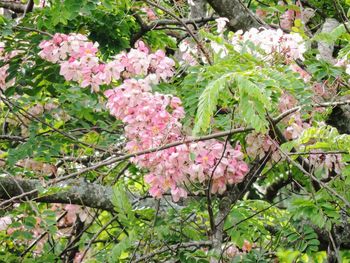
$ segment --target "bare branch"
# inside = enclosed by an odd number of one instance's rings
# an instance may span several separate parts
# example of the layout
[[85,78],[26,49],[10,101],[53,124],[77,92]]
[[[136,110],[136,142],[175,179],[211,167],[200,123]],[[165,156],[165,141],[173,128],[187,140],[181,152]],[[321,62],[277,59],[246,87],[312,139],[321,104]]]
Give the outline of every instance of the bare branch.
[[4,135],[0,135],[0,140],[16,141],[22,141],[22,142],[26,141],[26,138],[24,137],[18,136]]
[[8,9],[16,13],[24,13],[25,9],[26,9],[26,5],[21,3],[21,2],[12,1],[6,0],[0,0],[0,8],[3,8]]
[[206,58],[209,64],[212,64],[212,62],[211,58],[209,54],[201,42],[188,26],[188,25],[181,20],[177,15],[168,10],[162,6],[158,5],[158,4],[148,0],[144,0],[142,1],[163,11],[172,17],[180,23],[182,24],[189,34],[191,36],[198,46],[198,47],[202,52]]
[[176,244],[159,249],[152,252],[133,261],[133,263],[141,262],[144,261],[153,257],[156,255],[161,254],[170,250],[175,251],[176,251],[181,248],[201,247],[207,247],[212,245],[212,242],[210,241],[194,241],[192,242],[182,243]]
[[88,183],[83,180],[69,180],[58,185],[62,190],[57,193],[45,195],[43,193],[40,197],[38,193],[38,189],[43,189],[43,185],[39,180],[19,179],[7,176],[5,177],[0,177],[0,199],[4,199],[10,201],[12,201],[15,196],[17,201],[25,196],[38,202],[49,203],[57,203],[74,204],[86,206],[94,208],[99,208],[104,210],[113,211],[113,205],[111,201],[112,193],[112,188],[98,184],[92,183]]

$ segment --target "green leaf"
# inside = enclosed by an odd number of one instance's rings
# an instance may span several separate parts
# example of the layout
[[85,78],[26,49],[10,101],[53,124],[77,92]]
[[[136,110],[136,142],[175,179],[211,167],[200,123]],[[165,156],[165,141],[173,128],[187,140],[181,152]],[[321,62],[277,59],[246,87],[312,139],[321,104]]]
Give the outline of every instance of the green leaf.
[[210,121],[214,111],[216,108],[220,92],[226,87],[228,81],[231,80],[235,73],[228,73],[210,82],[199,98],[198,111],[197,110],[196,122],[193,131],[194,135],[196,135],[202,131],[206,132],[210,125]]
[[118,217],[120,221],[121,221],[125,224],[130,225],[135,221],[135,217],[133,209],[125,190],[122,186],[117,185],[113,187],[113,192],[112,203],[114,204],[116,212],[118,212]]
[[239,106],[240,111],[246,122],[250,124],[254,129],[261,132],[265,132],[267,129],[268,123],[265,117],[266,111],[271,109],[271,104],[269,100],[266,96],[260,89],[257,85],[248,79],[238,75],[235,80],[236,80],[236,84],[239,90],[240,97]]
[[120,261],[118,259],[121,257],[122,253],[125,253],[129,247],[130,248],[132,246],[134,241],[135,241],[136,237],[135,233],[132,231],[131,231],[128,236],[124,238],[116,245],[112,248],[111,255],[109,262],[116,262]]

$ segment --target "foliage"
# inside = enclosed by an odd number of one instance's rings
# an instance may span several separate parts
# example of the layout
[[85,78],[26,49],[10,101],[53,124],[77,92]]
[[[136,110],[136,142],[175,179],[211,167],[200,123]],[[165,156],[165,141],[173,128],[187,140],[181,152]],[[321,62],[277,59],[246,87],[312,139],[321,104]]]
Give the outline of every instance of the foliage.
[[[36,7],[24,14],[0,15],[0,234],[0,262],[169,262],[322,262],[336,258],[346,262],[350,259],[349,244],[350,169],[348,164],[350,153],[350,133],[347,125],[350,64],[349,23],[342,20],[350,8],[348,1],[308,1],[308,6],[316,12],[308,17],[306,6],[294,1],[245,1],[246,8],[273,27],[229,32],[227,18],[216,18],[214,9],[208,11],[212,16],[193,24],[186,19],[191,13],[191,1],[176,1],[82,0],[34,1]],[[327,17],[337,19],[342,23],[329,33],[316,32]],[[329,45],[332,59],[320,59],[320,44]]]

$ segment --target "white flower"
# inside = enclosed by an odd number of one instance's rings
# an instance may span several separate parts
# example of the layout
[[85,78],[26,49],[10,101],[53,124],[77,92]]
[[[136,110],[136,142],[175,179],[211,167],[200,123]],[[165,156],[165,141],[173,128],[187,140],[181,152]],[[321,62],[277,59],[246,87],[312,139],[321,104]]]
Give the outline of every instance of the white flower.
[[225,57],[228,53],[228,52],[225,46],[223,45],[221,45],[213,41],[211,42],[211,46],[213,50],[215,53],[220,55],[220,59],[221,58]]
[[3,216],[5,217],[1,217],[0,220],[0,231],[6,230],[9,224],[10,225],[12,222],[11,217],[9,216]]
[[229,19],[225,17],[221,17],[214,20],[217,22],[217,31],[219,34],[223,32],[227,22],[229,22]]
[[346,66],[346,73],[350,75],[350,64],[349,64],[347,65]]
[[195,2],[194,4],[193,0],[188,0],[188,4],[192,6],[195,6]]

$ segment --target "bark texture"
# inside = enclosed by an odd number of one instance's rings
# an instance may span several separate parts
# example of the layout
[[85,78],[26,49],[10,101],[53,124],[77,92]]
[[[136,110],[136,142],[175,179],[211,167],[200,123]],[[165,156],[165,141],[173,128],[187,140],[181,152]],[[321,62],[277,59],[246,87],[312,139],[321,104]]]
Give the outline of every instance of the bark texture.
[[[97,208],[110,211],[113,211],[113,205],[111,200],[113,192],[112,188],[107,186],[103,186],[99,184],[85,182],[84,180],[68,180],[56,185],[62,189],[65,188],[65,190],[61,190],[57,193],[49,195],[42,195],[39,197],[38,193],[34,193],[26,197],[29,199],[34,199],[38,202],[49,203],[55,203],[74,204],[86,206],[93,208]],[[42,183],[38,180],[23,179],[6,176],[7,177],[0,177],[0,199],[7,200],[19,195],[25,192],[29,192],[36,189],[44,189]]]
[[8,9],[14,12],[19,13],[23,13],[25,11],[26,7],[26,5],[21,3],[21,2],[10,1],[6,0],[0,0],[0,8],[3,8]]
[[[73,204],[80,205],[92,208],[96,208],[112,212],[115,209],[112,201],[113,197],[113,188],[109,186],[105,186],[100,184],[87,182],[82,179],[71,179],[56,184],[54,186],[59,188],[59,192],[44,195],[37,192],[27,195],[20,199],[16,198],[15,202],[21,201],[32,200],[36,202],[47,203],[52,203]],[[48,190],[42,181],[34,179],[26,179],[9,176],[0,176],[0,200],[10,200],[24,193],[39,189]],[[128,198],[135,208],[148,207],[155,207],[155,204],[159,201],[150,196],[140,197],[131,193]],[[166,201],[162,202],[161,203],[159,208],[162,213],[167,210],[170,203],[173,208],[179,209],[182,207],[179,204],[173,203],[171,197],[165,196]]]
[[190,11],[190,17],[193,18],[198,18],[205,17],[207,12],[207,2],[204,0],[193,0],[194,5],[191,6]]
[[246,31],[253,27],[259,27],[265,24],[257,17],[243,4],[241,0],[206,0],[210,5],[221,17],[225,17],[229,19],[228,28],[233,31],[241,30]]
[[[323,42],[319,42],[318,44],[319,58],[320,58],[334,64],[336,63],[336,61],[333,56],[334,46],[334,44],[328,44]],[[333,31],[338,25],[339,27],[339,22],[335,19],[331,18],[327,18],[322,27],[321,33],[329,33]]]

